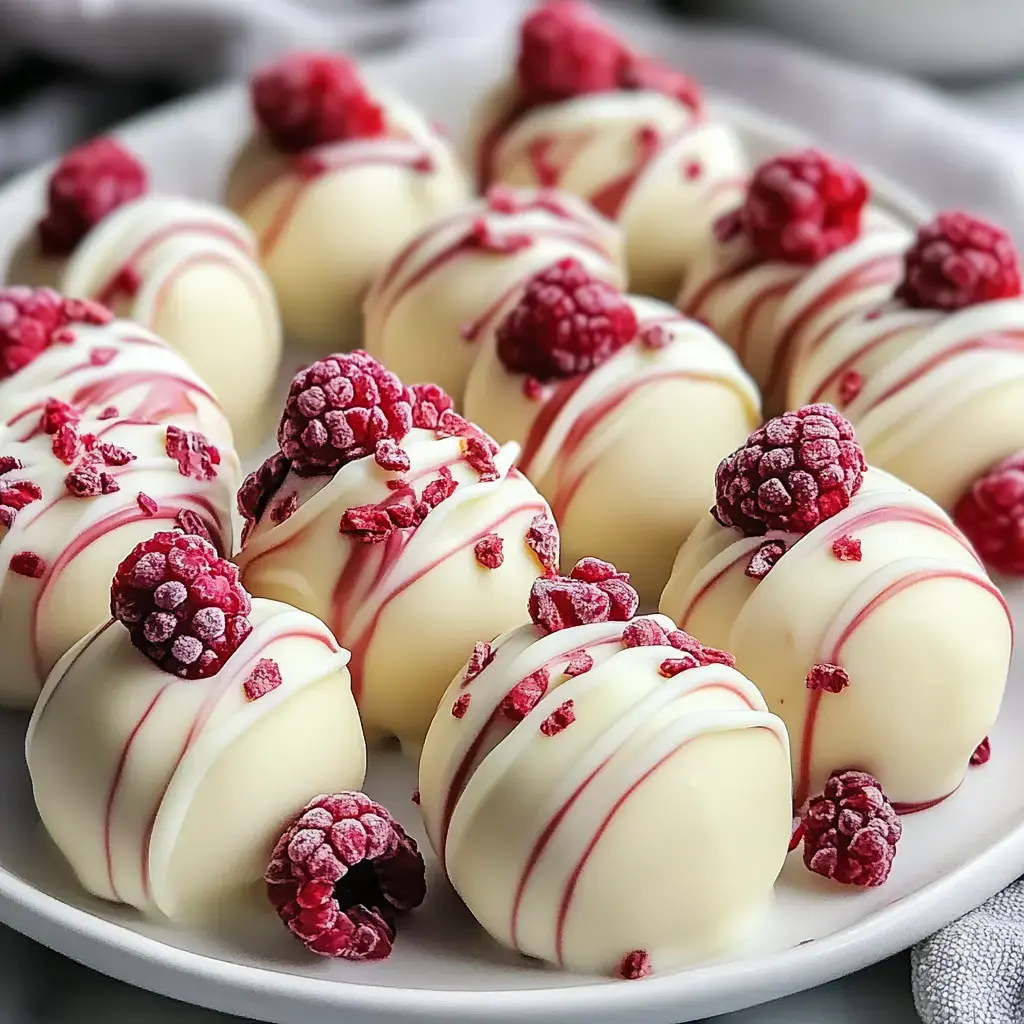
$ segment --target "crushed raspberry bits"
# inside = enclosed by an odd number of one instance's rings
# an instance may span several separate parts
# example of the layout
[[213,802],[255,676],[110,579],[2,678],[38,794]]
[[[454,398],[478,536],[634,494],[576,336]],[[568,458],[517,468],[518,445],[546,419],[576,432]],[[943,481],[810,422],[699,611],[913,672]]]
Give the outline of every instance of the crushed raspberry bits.
[[989,470],[975,481],[954,507],[953,518],[988,566],[1007,575],[1024,575],[1024,450],[1012,455]]
[[290,932],[314,954],[356,961],[378,961],[389,957],[395,940],[397,919],[422,903],[426,893],[425,865],[414,841],[384,807],[359,792],[318,796],[306,806],[279,839],[264,877],[269,900]]
[[555,576],[543,576],[534,581],[529,600],[529,613],[534,623],[550,633],[580,625],[613,621],[628,621],[635,613],[639,603],[638,593],[629,585],[629,574],[618,572],[612,564],[588,556],[580,560],[567,577]]
[[847,507],[861,485],[867,465],[851,424],[830,404],[813,404],[774,418],[749,436],[745,444],[721,462],[716,473],[716,504],[712,511],[719,523],[752,537],[774,530],[804,534]]

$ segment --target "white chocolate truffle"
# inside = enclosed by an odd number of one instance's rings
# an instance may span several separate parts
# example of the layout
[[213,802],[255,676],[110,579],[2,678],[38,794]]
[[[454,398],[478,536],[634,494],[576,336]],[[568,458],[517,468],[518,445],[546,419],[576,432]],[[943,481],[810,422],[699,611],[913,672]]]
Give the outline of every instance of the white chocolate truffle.
[[[331,476],[303,476],[290,469],[264,498],[258,519],[252,524],[237,560],[248,592],[285,601],[321,617],[352,655],[353,690],[369,738],[396,735],[409,750],[418,750],[442,694],[476,638],[502,631],[527,619],[527,597],[542,564],[527,542],[537,535],[536,519],[548,524],[548,562],[557,561],[557,535],[546,502],[524,476],[512,468],[518,449],[510,445],[498,451],[488,472],[467,462],[467,440],[415,427],[399,443],[410,464],[405,471],[383,469],[371,455],[346,463]],[[387,506],[405,506],[404,529],[388,524]],[[493,569],[486,565],[494,548],[501,552]],[[413,512],[418,504],[425,517],[414,527]]]
[[465,414],[502,442],[516,440],[523,448],[518,465],[550,503],[562,535],[562,567],[570,567],[590,551],[597,551],[629,574],[645,608],[654,606],[667,580],[675,552],[714,501],[714,471],[721,459],[737,447],[761,420],[758,390],[731,350],[698,322],[681,317],[672,307],[652,299],[627,296],[639,324],[637,338],[586,375],[529,389],[524,375],[510,372],[499,358],[494,330],[485,340],[466,389]]
[[[754,678],[772,710],[785,721],[791,737],[796,804],[819,791],[832,770],[854,767],[876,776],[899,811],[913,809],[942,800],[959,786],[972,753],[994,724],[1005,686],[1013,631],[1006,604],[962,534],[932,500],[878,468],[869,468],[849,506],[802,536],[771,532],[759,537],[745,537],[707,516],[680,551],[660,610],[706,643],[727,648],[736,656],[738,668]],[[784,542],[789,548],[760,581],[745,574],[752,555],[766,540]],[[849,682],[837,677],[838,692],[808,685],[808,676],[816,666],[839,666]],[[849,552],[850,540],[860,545],[859,558]]]
[[257,262],[256,237],[240,219],[212,204],[177,197],[147,196],[118,208],[89,233],[70,259],[61,286],[66,295],[96,299],[163,338],[186,359],[210,387],[236,430],[247,428],[261,415],[281,360],[281,327],[272,288]]
[[[692,667],[673,675],[672,665],[697,661],[664,641],[657,646],[627,647],[623,622],[604,622],[547,633],[541,626],[525,625],[480,648],[445,694],[423,747],[418,788],[427,834],[453,885],[482,926],[501,944],[571,970],[632,976],[630,970],[668,971],[725,952],[761,923],[787,852],[791,826],[789,753],[785,729],[747,678],[721,663]],[[505,714],[506,695],[524,679],[547,680],[542,698],[525,716]],[[653,616],[662,636],[674,627],[669,619]],[[650,899],[637,888],[637,871],[642,871]]]
[[461,399],[481,339],[506,302],[532,275],[561,259],[572,256],[595,276],[620,288],[624,283],[621,236],[616,227],[575,197],[551,191],[517,191],[495,188],[485,197],[431,224],[407,244],[378,276],[365,301],[365,348],[407,382],[431,381]]
[[[0,646],[4,650],[5,668],[0,678],[0,705],[31,708],[53,666],[70,647],[109,616],[109,582],[126,551],[161,528],[171,529],[182,511],[199,518],[221,551],[229,554],[232,548],[231,512],[239,476],[239,462],[232,448],[218,448],[219,464],[210,464],[205,444],[177,428],[115,419],[107,421],[81,421],[76,430],[81,435],[93,434],[99,443],[90,451],[82,445],[54,454],[64,436],[39,433],[24,441],[8,430],[0,439],[0,507]],[[108,444],[136,456],[125,463],[123,453],[107,448]],[[176,441],[190,447],[175,458]]]
[[[321,621],[278,602],[255,600],[249,617],[253,630],[215,676],[186,681],[168,674],[138,651],[120,622],[110,621],[82,640],[60,662],[48,680],[29,727],[26,750],[35,801],[45,827],[70,864],[84,889],[104,899],[132,905],[147,915],[181,921],[212,920],[230,899],[261,879],[283,825],[313,794],[361,788],[365,767],[365,749],[346,669],[347,656]],[[265,658],[277,663],[281,681],[274,689],[251,688],[255,669]]]
[[326,351],[353,348],[361,341],[361,304],[374,279],[403,243],[437,217],[467,200],[470,187],[451,144],[419,112],[398,97],[374,93],[374,99],[382,106],[386,120],[385,135],[334,142],[290,154],[277,151],[263,134],[256,132],[242,148],[231,169],[226,189],[226,204],[248,222],[257,236],[261,260],[274,286],[288,336]]
[[68,404],[87,418],[113,417],[157,423],[171,423],[183,429],[200,431],[218,446],[232,447],[232,432],[218,401],[183,357],[153,333],[132,322],[121,320],[102,325],[73,323],[62,330],[62,340],[46,347],[25,367],[0,382],[0,422],[21,440],[35,433],[47,402],[54,399]]

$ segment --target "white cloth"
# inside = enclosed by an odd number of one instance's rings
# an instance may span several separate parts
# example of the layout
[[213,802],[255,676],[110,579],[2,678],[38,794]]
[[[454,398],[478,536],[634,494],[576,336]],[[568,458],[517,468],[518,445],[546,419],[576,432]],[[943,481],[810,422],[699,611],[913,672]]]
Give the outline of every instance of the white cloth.
[[[690,71],[707,84],[802,125],[826,144],[911,185],[929,204],[967,208],[1002,221],[1024,244],[1024,134],[973,117],[968,108],[910,82],[861,69],[754,36],[672,25],[656,20],[637,3],[619,3],[616,15],[640,44]],[[25,47],[69,58],[103,72],[123,74],[159,70],[192,85],[239,72],[282,46],[329,46],[364,53],[432,39],[471,38],[511,24],[524,0],[0,0],[0,71],[10,54]],[[911,976],[916,1004],[926,1024],[1024,1024],[1024,882],[1017,885],[914,950]],[[0,1024],[115,1024],[146,1020],[155,1024],[228,1024],[229,1019],[137,992],[84,970],[0,928]],[[908,1024],[914,1018],[904,956],[850,979],[766,1007],[722,1017],[720,1024],[875,1024]],[[74,128],[82,97],[56,87],[11,118],[0,117],[0,174],[5,154],[45,156]],[[1007,92],[993,106],[1024,111]]]

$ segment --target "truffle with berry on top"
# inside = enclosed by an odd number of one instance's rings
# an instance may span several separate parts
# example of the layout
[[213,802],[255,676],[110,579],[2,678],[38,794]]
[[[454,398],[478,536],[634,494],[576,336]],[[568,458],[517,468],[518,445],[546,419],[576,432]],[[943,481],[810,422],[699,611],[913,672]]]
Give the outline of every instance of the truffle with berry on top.
[[469,188],[454,148],[441,129],[404,100],[371,87],[351,60],[331,53],[294,52],[256,70],[249,83],[254,129],[233,160],[225,187],[225,200],[255,231],[263,264],[274,285],[288,336],[326,351],[355,347],[361,342],[361,302],[371,283],[399,247],[434,218],[467,200]]
[[772,418],[721,464],[716,475],[716,504],[681,548],[659,606],[679,627],[735,653],[738,668],[756,681],[771,709],[785,721],[791,739],[795,806],[822,790],[831,772],[852,766],[877,778],[898,813],[930,806],[954,793],[997,717],[1005,685],[1012,642],[1009,608],[968,541],[936,502],[882,470],[868,465],[851,424],[833,406],[818,403]]
[[502,447],[454,412],[451,398],[432,384],[409,387],[365,352],[321,359],[293,379],[278,432],[279,450],[246,480],[239,494],[239,507],[247,522],[238,564],[251,593],[286,601],[321,617],[352,655],[353,689],[369,738],[396,735],[411,754],[417,751],[444,690],[476,636],[497,634],[524,621],[526,599],[538,571],[556,568],[560,541],[547,503],[514,465],[515,447]]
[[[502,945],[560,967],[630,980],[673,970],[728,952],[761,924],[788,850],[791,826],[791,786],[787,734],[752,683],[734,668],[731,655],[703,644],[661,615],[635,618],[639,599],[626,574],[598,558],[586,557],[565,577],[540,577],[529,598],[530,622],[494,639],[479,640],[442,700],[421,752],[419,782],[420,807],[430,842],[454,887],[482,926]],[[637,887],[634,868],[642,862],[645,885]],[[743,821],[743,842],[737,842],[736,823]]]
[[908,228],[871,202],[871,187],[857,168],[819,149],[803,149],[772,157],[756,167],[743,194],[714,224],[715,237],[684,276],[676,303],[686,314],[702,320],[732,346],[763,391],[766,411],[773,415],[787,409],[787,388],[795,361],[818,344],[824,332],[844,318],[874,308],[888,297],[901,275],[900,253],[911,240]]
[[185,527],[152,533],[124,556],[113,578],[108,601],[110,620],[88,634],[50,675],[29,726],[26,752],[35,801],[44,825],[85,889],[103,899],[135,907],[146,916],[193,924],[229,916],[261,881],[286,821],[316,793],[359,789],[365,771],[365,746],[346,668],[349,656],[320,620],[287,605],[247,595],[234,565],[186,522]]
[[732,203],[749,169],[739,138],[731,126],[706,118],[699,85],[685,73],[636,51],[581,0],[551,0],[538,4],[521,22],[516,66],[482,101],[476,113],[473,142],[480,184],[500,183],[520,187],[555,187],[583,197],[605,216],[620,222],[625,232],[630,282],[637,291],[670,300],[677,290],[680,277],[710,238],[713,220]]
[[674,554],[712,501],[714,466],[761,421],[759,391],[729,348],[704,327],[657,300],[622,293],[574,260],[564,259],[543,269],[506,303],[484,341],[465,393],[465,413],[497,439],[521,444],[519,466],[551,504],[562,534],[562,566],[567,569],[590,550],[600,551],[629,573],[645,607],[654,607],[666,582]]

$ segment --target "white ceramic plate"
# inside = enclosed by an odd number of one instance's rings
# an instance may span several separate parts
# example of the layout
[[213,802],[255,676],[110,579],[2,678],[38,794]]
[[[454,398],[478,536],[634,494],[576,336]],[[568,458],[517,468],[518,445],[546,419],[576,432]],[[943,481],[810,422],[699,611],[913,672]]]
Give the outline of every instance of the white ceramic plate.
[[[135,913],[83,895],[44,836],[35,815],[22,750],[24,716],[0,714],[0,920],[48,946],[105,973],[175,998],[244,1016],[291,1024],[394,1024],[418,1021],[621,1024],[642,1018],[647,1024],[672,1024],[761,1002],[817,984],[885,958],[970,909],[1024,871],[1024,747],[1014,739],[1024,731],[1023,668],[1017,660],[989,766],[972,772],[959,793],[939,807],[908,819],[891,880],[878,891],[843,892],[805,871],[793,854],[781,880],[772,916],[756,943],[729,960],[638,983],[611,982],[550,971],[495,946],[480,931],[432,865],[429,902],[402,927],[394,956],[382,965],[352,965],[309,958],[255,898],[251,914],[220,935],[192,934],[138,919]],[[156,169],[157,188],[213,197],[246,120],[242,90],[228,88],[182,103],[126,127],[122,137]],[[373,77],[407,93],[459,133],[466,125],[468,98],[476,95],[503,57],[499,43],[447,54],[425,53],[371,66]],[[384,754],[373,763],[367,787],[423,839],[410,798],[415,774],[396,754]],[[36,214],[43,172],[35,172],[0,191],[0,258]],[[719,109],[739,128],[755,158],[801,140],[800,132],[724,102]],[[876,193],[894,212],[912,221],[923,209],[899,189],[876,179]],[[642,851],[638,850],[637,897],[658,899],[643,888]],[[1024,595],[1017,595],[1014,609],[1024,611]]]

